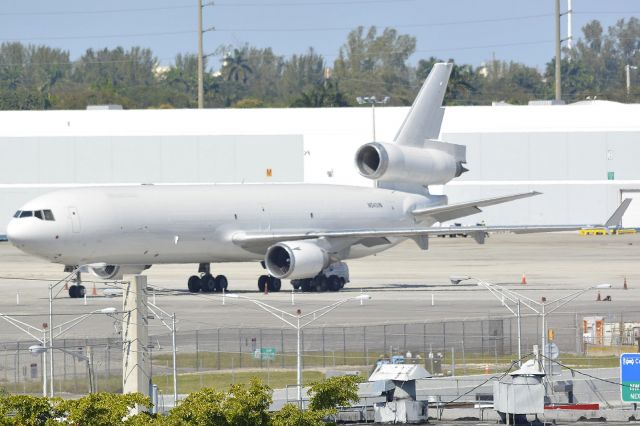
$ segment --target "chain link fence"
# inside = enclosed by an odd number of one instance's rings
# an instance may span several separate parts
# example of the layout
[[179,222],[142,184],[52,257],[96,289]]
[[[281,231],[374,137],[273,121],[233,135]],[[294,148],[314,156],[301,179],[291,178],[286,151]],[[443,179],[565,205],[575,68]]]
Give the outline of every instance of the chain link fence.
[[[511,316],[468,320],[338,327],[332,326],[305,328],[301,334],[303,368],[310,370],[348,369],[368,373],[378,360],[401,354],[409,361],[422,364],[434,374],[457,375],[500,371],[518,357],[517,318]],[[290,370],[296,367],[296,330],[287,328],[242,328],[177,330],[177,363],[180,382],[194,376],[202,378],[203,373]],[[640,312],[619,313],[557,313],[547,318],[547,326],[555,331],[553,340],[562,354],[571,354],[573,361],[585,368],[604,366],[594,355],[613,355],[636,350],[635,341],[622,324],[640,321]],[[122,387],[122,343],[118,337],[107,338],[57,339],[54,346],[65,350],[54,352],[55,392],[84,393],[89,389],[89,374],[92,370],[97,391],[119,392]],[[24,341],[0,344],[0,386],[14,393],[40,393],[42,388],[42,355],[33,355],[28,347],[38,342]],[[172,385],[172,346],[170,334],[158,334],[149,337],[149,351],[154,381],[167,388]],[[542,335],[540,316],[522,315],[521,320],[521,342],[523,355],[531,353],[533,344],[541,345]],[[589,341],[584,335],[584,317],[599,317],[610,328],[607,337],[598,342]],[[86,360],[88,353],[92,360],[92,368]]]

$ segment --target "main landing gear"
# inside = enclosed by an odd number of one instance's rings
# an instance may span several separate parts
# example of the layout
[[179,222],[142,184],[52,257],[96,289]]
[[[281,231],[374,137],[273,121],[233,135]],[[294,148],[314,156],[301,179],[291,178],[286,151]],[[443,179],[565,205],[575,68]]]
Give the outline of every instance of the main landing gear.
[[188,288],[190,292],[195,293],[200,291],[207,292],[221,292],[227,289],[228,281],[224,275],[213,276],[210,272],[210,264],[203,264],[205,263],[199,265],[199,270],[198,268],[199,275],[193,275],[188,280]]
[[268,275],[261,275],[258,279],[258,288],[260,292],[265,292],[266,288],[269,292],[279,292],[281,288],[281,280],[272,276]]
[[327,276],[323,274],[320,274],[315,277],[310,279],[305,279],[291,280],[291,284],[295,290],[301,289],[304,292],[322,292],[329,291],[336,292],[343,288],[346,282],[345,278],[335,275]]

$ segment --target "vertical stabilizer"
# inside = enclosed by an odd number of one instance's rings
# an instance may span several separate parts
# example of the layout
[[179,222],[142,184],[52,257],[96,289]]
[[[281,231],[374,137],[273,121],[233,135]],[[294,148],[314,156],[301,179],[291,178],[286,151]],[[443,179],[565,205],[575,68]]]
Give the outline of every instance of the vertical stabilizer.
[[405,146],[422,147],[426,139],[437,139],[439,135],[444,112],[442,104],[449,78],[453,65],[452,63],[437,63],[433,67],[416,98],[395,139],[396,144]]

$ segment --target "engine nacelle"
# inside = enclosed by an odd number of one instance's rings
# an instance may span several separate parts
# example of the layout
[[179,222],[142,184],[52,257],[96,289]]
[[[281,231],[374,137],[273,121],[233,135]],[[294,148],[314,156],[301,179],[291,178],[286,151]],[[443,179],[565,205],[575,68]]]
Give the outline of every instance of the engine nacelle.
[[303,278],[312,278],[329,265],[329,254],[323,249],[313,242],[303,240],[301,241],[291,241],[278,243],[270,247],[267,251],[265,259],[265,265],[270,275],[280,279],[283,278],[298,279]]
[[424,185],[443,184],[460,175],[467,170],[463,166],[465,159],[464,147],[457,145],[434,141],[427,141],[424,148],[420,147],[403,146],[394,144],[371,142],[360,147],[356,154],[356,164],[361,175],[368,178],[383,181],[410,183]]
[[101,279],[107,280],[114,279],[118,280],[122,279],[123,275],[128,274],[139,274],[150,267],[150,265],[104,265],[106,266],[94,267],[89,267],[88,270],[95,276]]

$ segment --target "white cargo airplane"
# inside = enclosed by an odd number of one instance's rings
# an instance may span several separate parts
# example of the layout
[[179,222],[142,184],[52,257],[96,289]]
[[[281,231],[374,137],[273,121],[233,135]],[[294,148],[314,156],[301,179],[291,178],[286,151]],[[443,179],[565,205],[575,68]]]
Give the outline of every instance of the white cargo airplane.
[[[259,277],[258,288],[279,291],[282,278],[291,278],[293,287],[308,291],[340,290],[349,279],[347,266],[342,261],[381,252],[410,237],[423,250],[428,249],[428,236],[466,233],[482,244],[488,232],[546,232],[577,229],[581,226],[492,226],[436,227],[432,225],[481,212],[480,208],[536,195],[532,192],[448,205],[447,197],[429,194],[428,185],[444,184],[465,172],[466,154],[464,146],[437,141],[444,112],[442,104],[452,64],[443,63],[435,65],[419,93],[393,143],[370,142],[360,147],[356,154],[356,165],[363,176],[377,181],[377,188],[302,184],[153,185],[80,188],[56,191],[28,201],[8,224],[7,237],[14,245],[23,251],[65,266],[67,271],[74,271],[80,264],[102,279],[120,278],[124,273],[139,273],[154,264],[199,263],[198,274],[187,279],[190,292],[222,290],[228,286],[225,275],[212,276],[210,263],[260,261],[268,273]],[[617,225],[629,202],[625,200],[606,224]],[[79,283],[69,288],[70,297],[82,297],[85,288]]]

